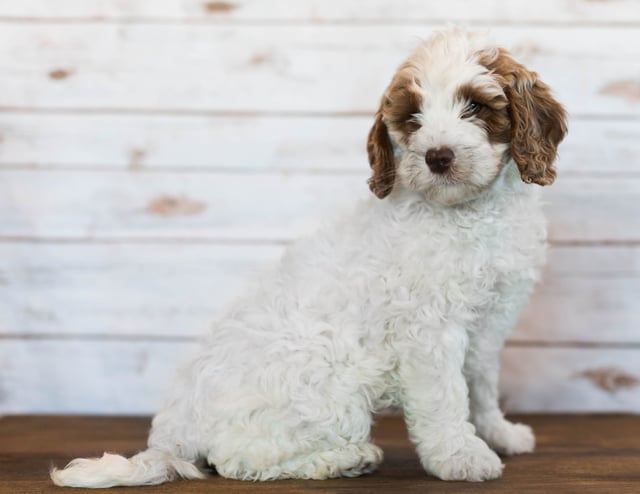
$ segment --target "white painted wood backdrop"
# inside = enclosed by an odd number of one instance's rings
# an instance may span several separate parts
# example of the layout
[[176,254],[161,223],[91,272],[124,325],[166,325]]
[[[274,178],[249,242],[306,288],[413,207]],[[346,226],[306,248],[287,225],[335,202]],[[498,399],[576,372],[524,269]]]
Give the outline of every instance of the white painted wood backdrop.
[[158,407],[171,374],[224,305],[254,273],[275,260],[292,237],[312,228],[321,217],[367,193],[364,141],[379,96],[397,66],[417,40],[449,20],[487,29],[551,84],[571,112],[570,135],[562,146],[558,184],[547,190],[552,247],[544,281],[504,351],[503,403],[512,411],[640,410],[640,2],[629,0],[449,0],[225,0],[0,0],[0,412],[150,413]]

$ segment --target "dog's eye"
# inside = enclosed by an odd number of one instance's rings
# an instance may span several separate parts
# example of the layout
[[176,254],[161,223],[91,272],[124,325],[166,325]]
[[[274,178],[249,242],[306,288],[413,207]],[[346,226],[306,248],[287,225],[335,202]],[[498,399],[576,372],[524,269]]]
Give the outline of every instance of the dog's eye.
[[414,118],[413,118],[409,120],[408,120],[406,124],[409,133],[413,133],[420,129],[422,125],[419,121]]
[[482,107],[482,105],[474,101],[471,101],[465,108],[462,114],[462,118],[469,118],[472,116],[477,114]]
[[404,125],[405,131],[410,134],[412,134],[419,130],[422,126],[422,123],[420,121],[420,115],[416,113],[410,116],[405,120]]

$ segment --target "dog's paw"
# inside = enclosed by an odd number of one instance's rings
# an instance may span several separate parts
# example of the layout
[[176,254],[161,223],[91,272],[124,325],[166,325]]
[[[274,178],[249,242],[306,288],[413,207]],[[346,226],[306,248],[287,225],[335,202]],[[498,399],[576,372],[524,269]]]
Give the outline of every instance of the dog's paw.
[[443,451],[431,450],[429,457],[423,460],[423,465],[427,471],[443,480],[450,480],[478,482],[498,478],[502,475],[503,465],[498,455],[488,447],[484,441],[474,435],[464,438],[464,447],[451,454],[443,456]]
[[529,426],[518,423],[514,424],[504,419],[500,421],[484,427],[478,431],[483,439],[496,451],[501,454],[508,456],[533,452],[535,445],[535,437],[533,431]]

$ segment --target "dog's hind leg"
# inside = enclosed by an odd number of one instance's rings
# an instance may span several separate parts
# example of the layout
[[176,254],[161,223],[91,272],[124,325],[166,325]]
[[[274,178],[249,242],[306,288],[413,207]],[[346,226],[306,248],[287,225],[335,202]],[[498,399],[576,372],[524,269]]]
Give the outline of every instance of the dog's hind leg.
[[316,480],[340,477],[355,477],[373,472],[381,462],[383,458],[383,453],[381,449],[372,443],[357,444],[351,443],[332,449],[315,451],[304,454],[296,455],[279,464],[271,465],[260,469],[250,466],[245,462],[232,460],[221,464],[216,464],[216,469],[222,476],[244,480],[308,479]]
[[284,410],[267,408],[248,414],[235,416],[233,423],[228,423],[217,431],[208,458],[209,464],[214,465],[218,473],[226,477],[245,480],[270,480],[290,478],[309,479],[323,479],[343,476],[353,477],[372,472],[382,460],[382,451],[370,442],[371,413],[364,394],[357,392],[349,396],[342,396],[337,400],[330,399],[328,394],[323,394],[323,400],[311,393],[307,394],[308,402],[295,401]]
[[340,477],[355,477],[373,472],[382,461],[383,453],[379,447],[371,443],[350,444],[331,450],[313,453],[303,457],[292,459],[280,466],[282,476],[290,478],[313,479],[322,479]]

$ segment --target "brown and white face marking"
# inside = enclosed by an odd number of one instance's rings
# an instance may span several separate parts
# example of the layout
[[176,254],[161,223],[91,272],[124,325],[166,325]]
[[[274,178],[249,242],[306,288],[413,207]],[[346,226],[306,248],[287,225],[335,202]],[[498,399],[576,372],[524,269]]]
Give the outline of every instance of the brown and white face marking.
[[368,139],[368,154],[373,173],[369,183],[372,191],[381,199],[389,194],[394,186],[421,192],[430,200],[446,205],[458,204],[475,198],[493,183],[508,160],[513,157],[525,182],[547,185],[553,182],[556,173],[553,167],[557,146],[566,133],[566,115],[561,105],[551,97],[549,88],[503,50],[486,46],[484,39],[455,28],[438,34],[421,45],[399,69],[384,94]]

